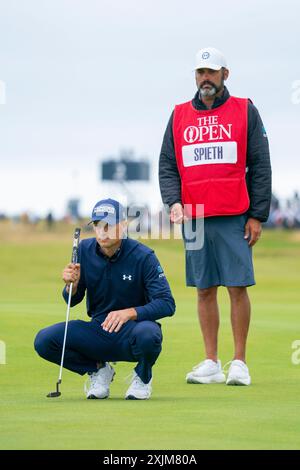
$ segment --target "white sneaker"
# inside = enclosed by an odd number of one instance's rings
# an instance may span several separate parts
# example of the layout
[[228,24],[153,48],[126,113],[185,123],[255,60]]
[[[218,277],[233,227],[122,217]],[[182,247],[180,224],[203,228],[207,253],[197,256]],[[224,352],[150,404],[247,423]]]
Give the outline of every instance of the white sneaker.
[[152,378],[149,383],[145,384],[134,371],[131,384],[126,393],[125,398],[127,400],[140,400],[149,399],[151,396],[152,388],[151,384],[152,382]]
[[85,389],[86,395],[88,399],[103,399],[108,398],[109,394],[109,388],[110,384],[113,380],[115,372],[112,366],[107,362],[104,367],[100,368],[97,372],[90,374],[87,382],[89,382],[89,387],[85,383]]
[[222,383],[225,382],[225,374],[223,373],[220,359],[216,362],[209,359],[207,359],[202,362],[194,367],[192,371],[186,375],[186,379],[187,383],[200,384]]
[[249,370],[247,366],[243,361],[239,360],[233,360],[229,369],[226,384],[229,385],[250,385],[251,383],[251,378],[249,374]]

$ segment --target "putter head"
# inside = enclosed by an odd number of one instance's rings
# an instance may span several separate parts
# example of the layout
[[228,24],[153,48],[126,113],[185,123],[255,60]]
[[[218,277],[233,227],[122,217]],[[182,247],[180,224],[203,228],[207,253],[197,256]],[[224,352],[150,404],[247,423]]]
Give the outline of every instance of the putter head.
[[57,391],[53,392],[51,392],[46,396],[48,397],[52,397],[50,398],[55,397],[59,397],[61,394],[61,392]]
[[59,390],[59,386],[61,382],[61,380],[59,380],[56,384],[56,390],[55,392],[51,392],[46,396],[51,398],[54,397],[58,397],[62,394],[61,393]]

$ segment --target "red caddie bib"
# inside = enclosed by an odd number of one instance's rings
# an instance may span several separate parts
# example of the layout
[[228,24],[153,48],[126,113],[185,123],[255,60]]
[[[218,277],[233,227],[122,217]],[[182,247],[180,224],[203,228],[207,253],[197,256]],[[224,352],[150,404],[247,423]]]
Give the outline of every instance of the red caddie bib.
[[224,104],[214,109],[206,110],[196,110],[192,105],[192,101],[175,106],[173,118],[173,132],[176,160],[181,179],[182,202],[185,206],[186,214],[191,217],[200,216],[196,204],[204,204],[204,217],[243,214],[249,207],[249,198],[246,183],[247,122],[248,114],[248,99],[230,96]]

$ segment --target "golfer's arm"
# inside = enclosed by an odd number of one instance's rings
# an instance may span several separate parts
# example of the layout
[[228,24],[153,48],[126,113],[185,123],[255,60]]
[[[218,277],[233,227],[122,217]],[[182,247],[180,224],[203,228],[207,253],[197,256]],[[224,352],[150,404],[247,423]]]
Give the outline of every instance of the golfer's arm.
[[148,257],[145,263],[144,272],[145,297],[150,300],[145,305],[134,307],[137,315],[136,321],[143,321],[147,320],[154,321],[164,317],[171,316],[175,313],[176,305],[167,280],[162,270],[158,272],[158,265],[160,268],[160,264],[154,253]]
[[164,298],[153,299],[148,303],[143,306],[135,307],[136,315],[136,321],[144,321],[146,320],[151,321],[155,321],[168,316],[172,316],[175,312],[175,302],[172,296],[169,295]]
[[[81,278],[76,289],[74,293],[72,288],[71,307],[72,307],[78,304],[84,299],[85,295],[86,287],[83,281],[82,282]],[[66,303],[68,303],[69,291],[69,287],[65,286],[62,293],[64,299]]]

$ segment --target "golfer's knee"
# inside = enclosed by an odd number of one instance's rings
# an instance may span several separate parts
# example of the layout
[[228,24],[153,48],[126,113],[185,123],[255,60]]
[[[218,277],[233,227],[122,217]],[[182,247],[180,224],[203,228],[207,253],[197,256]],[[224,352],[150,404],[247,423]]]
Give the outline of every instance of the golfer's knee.
[[34,343],[34,348],[37,353],[42,357],[45,358],[48,356],[50,349],[50,341],[51,343],[50,337],[46,332],[44,328],[43,330],[39,331],[35,338]]
[[137,341],[139,348],[144,354],[148,354],[153,352],[153,350],[157,352],[161,350],[162,340],[162,336],[160,328],[157,324],[146,324],[142,325],[142,324],[147,322],[141,322],[141,327],[139,329],[137,336]]

